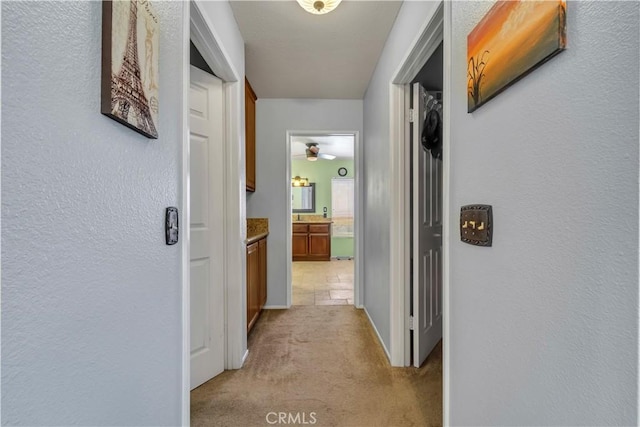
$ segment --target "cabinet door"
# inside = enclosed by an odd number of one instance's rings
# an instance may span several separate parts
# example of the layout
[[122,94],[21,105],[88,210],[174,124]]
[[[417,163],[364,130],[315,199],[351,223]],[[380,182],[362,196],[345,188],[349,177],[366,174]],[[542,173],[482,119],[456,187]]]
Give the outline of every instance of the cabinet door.
[[255,140],[256,136],[255,117],[256,112],[255,103],[257,98],[247,79],[245,77],[245,117],[246,171],[246,191],[255,191],[256,185],[256,168],[255,170],[256,155]]
[[266,303],[267,297],[267,239],[265,238],[259,241],[259,280],[259,309],[261,310]]
[[292,253],[294,257],[299,256],[306,256],[308,253],[308,235],[305,231],[305,233],[293,233],[292,238]]
[[329,234],[313,234],[309,233],[309,255],[318,256],[325,256],[330,257],[330,238]]
[[259,262],[259,246],[257,242],[247,246],[247,330],[250,330],[257,318],[259,304],[258,297],[260,267]]

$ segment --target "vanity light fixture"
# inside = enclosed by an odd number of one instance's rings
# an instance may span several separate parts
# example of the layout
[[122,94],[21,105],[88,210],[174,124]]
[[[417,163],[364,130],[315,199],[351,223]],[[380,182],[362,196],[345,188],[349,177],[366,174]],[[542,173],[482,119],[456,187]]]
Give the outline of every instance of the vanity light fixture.
[[341,0],[297,0],[298,3],[303,9],[312,14],[319,15],[328,13],[333,10],[340,4]]
[[295,187],[305,187],[309,186],[309,182],[308,178],[302,178],[299,176],[295,176],[297,177],[292,178],[292,186]]

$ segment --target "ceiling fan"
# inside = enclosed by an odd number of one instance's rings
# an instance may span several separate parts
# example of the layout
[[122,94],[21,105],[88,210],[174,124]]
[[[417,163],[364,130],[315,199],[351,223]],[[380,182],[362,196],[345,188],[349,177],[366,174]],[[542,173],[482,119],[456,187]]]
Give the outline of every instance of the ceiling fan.
[[[306,147],[305,154],[307,161],[316,161],[320,158],[328,160],[333,160],[337,157],[335,155],[329,154],[320,153],[320,148],[316,142],[305,142]],[[303,157],[301,156],[295,156],[298,157]]]

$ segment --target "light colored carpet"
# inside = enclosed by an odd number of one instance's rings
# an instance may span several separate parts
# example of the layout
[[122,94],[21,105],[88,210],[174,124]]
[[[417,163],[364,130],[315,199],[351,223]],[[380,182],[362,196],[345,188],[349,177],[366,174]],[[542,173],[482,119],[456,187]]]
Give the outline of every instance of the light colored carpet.
[[[265,310],[248,338],[249,356],[243,368],[235,371],[226,371],[193,391],[191,395],[191,426],[263,426],[288,424],[326,426],[425,426],[442,425],[442,356],[441,343],[437,346],[421,368],[391,368],[364,312],[351,306],[295,306],[288,310]],[[287,423],[278,422],[279,413],[285,413]]]

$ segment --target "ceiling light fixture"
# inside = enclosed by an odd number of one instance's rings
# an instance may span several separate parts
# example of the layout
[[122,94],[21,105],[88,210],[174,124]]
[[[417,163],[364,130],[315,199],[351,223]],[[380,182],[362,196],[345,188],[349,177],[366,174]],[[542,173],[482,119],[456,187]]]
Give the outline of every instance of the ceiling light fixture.
[[307,160],[310,161],[316,161],[318,157],[318,154],[319,150],[317,146],[313,145],[308,147],[305,151]]
[[309,13],[318,15],[323,14],[329,13],[333,10],[340,4],[341,0],[297,0],[298,4]]

